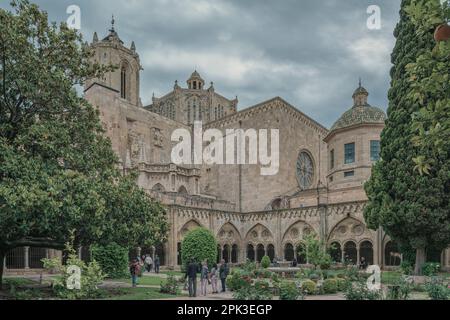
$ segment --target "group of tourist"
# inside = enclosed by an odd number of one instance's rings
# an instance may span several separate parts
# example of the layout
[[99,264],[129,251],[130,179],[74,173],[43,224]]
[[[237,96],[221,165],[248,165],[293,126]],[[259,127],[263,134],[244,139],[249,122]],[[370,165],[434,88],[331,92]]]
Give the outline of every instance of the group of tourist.
[[189,292],[189,297],[197,297],[197,274],[200,273],[201,295],[207,296],[208,292],[208,285],[211,285],[213,295],[214,294],[218,294],[218,278],[221,282],[221,291],[226,293],[226,281],[229,274],[229,267],[225,260],[222,260],[219,267],[217,264],[213,264],[210,271],[209,269],[207,260],[203,261],[200,265],[196,262],[194,258],[191,258],[189,263],[186,269],[185,279],[187,280],[186,285]]
[[132,280],[132,287],[136,287],[138,283],[138,279],[140,275],[142,275],[143,270],[145,270],[149,273],[151,273],[153,269],[155,273],[158,274],[160,270],[160,260],[157,254],[154,259],[148,254],[141,257],[137,257],[136,259],[133,259],[129,266],[129,269]]

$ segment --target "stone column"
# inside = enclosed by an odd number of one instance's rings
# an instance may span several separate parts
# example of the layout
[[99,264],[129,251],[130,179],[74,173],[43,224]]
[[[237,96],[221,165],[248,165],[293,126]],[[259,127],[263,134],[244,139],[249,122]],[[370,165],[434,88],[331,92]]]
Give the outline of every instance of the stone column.
[[6,271],[7,270],[6,255],[5,256],[3,260],[3,270]]
[[360,256],[360,245],[357,245],[357,258],[356,265],[358,266],[360,262],[361,257]]
[[29,269],[29,247],[24,247],[24,267],[25,269]]

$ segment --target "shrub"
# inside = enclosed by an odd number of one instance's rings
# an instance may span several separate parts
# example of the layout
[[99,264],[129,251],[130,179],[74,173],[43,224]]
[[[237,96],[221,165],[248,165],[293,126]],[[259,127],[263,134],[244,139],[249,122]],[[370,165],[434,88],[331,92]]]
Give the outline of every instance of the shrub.
[[369,290],[369,289],[366,282],[364,281],[358,281],[356,282],[348,285],[345,292],[345,296],[347,300],[381,300],[382,296],[381,291],[371,290]]
[[336,279],[325,279],[323,283],[323,290],[325,294],[334,294],[338,292],[338,284]]
[[[66,244],[66,250],[68,253],[67,265],[63,265],[61,259],[56,258],[52,259],[43,259],[44,267],[45,269],[61,273],[61,276],[54,280],[52,288],[56,296],[62,299],[70,300],[85,299],[92,299],[100,297],[101,292],[97,287],[104,281],[105,277],[99,264],[95,261],[88,264],[79,259],[75,249],[70,244]],[[74,273],[69,273],[72,267],[77,267],[81,270],[80,285],[80,289],[76,289],[72,290],[67,287],[73,274]]]
[[434,277],[435,276],[439,273],[440,269],[440,264],[438,263],[424,263],[422,267],[422,272],[424,276]]
[[269,268],[271,264],[270,258],[268,256],[264,256],[261,261],[261,267],[265,269]]
[[242,269],[248,272],[252,272],[257,269],[257,267],[256,263],[251,261],[247,259],[247,261],[245,263],[242,267]]
[[425,288],[431,300],[448,300],[450,295],[450,289],[446,286],[443,283],[442,279],[436,278],[435,278],[425,285]]
[[348,266],[346,270],[345,271],[345,277],[351,281],[358,281],[360,278],[360,276],[358,268],[355,266]]
[[128,277],[128,249],[120,246],[114,243],[105,246],[95,245],[91,247],[91,255],[93,260],[97,261],[108,278],[112,278],[116,279],[119,278]]
[[408,300],[409,297],[414,288],[413,282],[408,280],[409,279],[405,276],[404,276],[399,279],[395,281],[392,285],[388,287],[388,293],[387,295],[388,299],[393,300]]
[[346,290],[349,283],[346,279],[338,277],[338,278],[335,279],[337,286],[338,291],[341,292],[345,291]]
[[199,228],[188,232],[184,239],[182,243],[181,250],[181,254],[183,265],[187,266],[192,258],[198,263],[207,260],[209,264],[211,264],[216,261],[218,252],[217,251],[217,243],[215,238],[211,231],[204,228]]
[[411,262],[407,261],[403,261],[400,265],[400,269],[403,274],[406,275],[411,275],[413,272],[413,264]]
[[246,286],[241,288],[233,293],[233,298],[237,300],[249,300],[253,301],[266,300],[271,300],[273,297],[273,293],[267,281],[256,281],[254,285]]
[[291,300],[289,301],[297,300],[301,296],[301,292],[300,291],[297,287],[295,283],[286,281],[285,281],[280,284],[279,289],[280,300]]
[[317,273],[312,273],[309,275],[309,279],[315,282],[319,281],[321,278],[319,274]]
[[245,287],[249,287],[250,286],[252,282],[252,277],[251,279],[250,273],[244,270],[239,270],[237,269],[232,271],[231,275],[227,278],[227,284],[228,288],[232,291],[236,291],[241,289]]
[[316,283],[314,281],[310,280],[305,280],[301,285],[302,294],[303,293],[306,295],[313,295],[316,293],[317,289]]
[[175,276],[171,275],[169,275],[167,279],[163,282],[161,284],[160,288],[160,292],[166,294],[175,295],[179,294],[179,285],[178,281]]

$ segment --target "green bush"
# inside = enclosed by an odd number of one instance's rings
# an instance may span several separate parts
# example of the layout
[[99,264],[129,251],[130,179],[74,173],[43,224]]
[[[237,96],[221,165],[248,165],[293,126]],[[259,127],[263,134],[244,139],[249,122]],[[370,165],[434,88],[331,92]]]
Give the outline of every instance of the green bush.
[[160,292],[164,294],[177,295],[179,294],[179,283],[175,276],[170,274],[166,280],[167,281],[162,282],[160,288]]
[[129,277],[128,266],[128,249],[120,246],[114,243],[105,246],[95,245],[91,247],[91,256],[94,261],[97,261],[101,268],[108,278],[119,279],[117,278]]
[[349,283],[345,278],[343,278],[339,277],[335,279],[336,281],[338,291],[341,292],[345,291]]
[[285,281],[280,284],[279,288],[279,292],[280,300],[289,300],[291,301],[298,300],[299,297],[301,297],[301,293],[297,287],[295,283],[286,281]]
[[410,281],[407,276],[403,276],[398,279],[394,281],[391,285],[388,286],[387,298],[390,300],[408,300],[412,291],[413,291],[414,287],[413,281]]
[[257,269],[257,267],[256,263],[251,261],[247,259],[245,263],[242,265],[242,269],[249,272],[252,272]]
[[436,278],[435,278],[425,285],[425,288],[431,300],[448,300],[450,296],[450,290],[447,285],[446,287],[443,283],[442,279]]
[[269,268],[271,264],[270,258],[268,256],[264,256],[261,261],[261,267],[265,269]]
[[311,280],[305,280],[301,285],[301,289],[304,294],[307,295],[312,295],[316,294],[317,288],[317,286],[315,282]]
[[363,300],[381,300],[382,296],[381,291],[371,290],[369,290],[369,289],[366,282],[364,281],[357,281],[353,283],[348,285],[345,292],[345,296],[347,300],[352,300],[356,301]]
[[273,296],[273,293],[267,281],[256,281],[253,285],[242,287],[241,289],[237,290],[233,293],[233,298],[236,300],[249,300],[253,301],[266,300],[272,300]]
[[252,281],[251,275],[248,271],[242,270],[237,269],[232,271],[231,275],[227,278],[227,287],[232,291],[236,291],[241,289],[245,287],[249,287],[251,285]]
[[188,232],[184,239],[182,243],[181,250],[181,256],[183,265],[187,266],[192,258],[198,263],[200,263],[206,259],[210,265],[216,261],[218,253],[217,250],[217,243],[215,238],[211,231],[207,229],[203,228],[199,228]]
[[414,270],[413,265],[411,262],[407,261],[403,261],[402,263],[401,261],[400,268],[401,272],[405,275],[410,275],[412,274]]
[[325,279],[323,283],[323,290],[325,294],[334,294],[338,292],[338,284],[336,279]]
[[424,276],[432,277],[437,276],[437,275],[439,272],[441,267],[439,263],[424,263],[422,267],[422,272]]
[[[55,295],[59,298],[67,300],[90,299],[100,298],[101,292],[97,287],[104,281],[105,277],[99,264],[95,261],[88,264],[79,259],[75,249],[68,243],[65,248],[68,253],[67,265],[63,265],[61,259],[56,258],[52,259],[43,259],[44,267],[47,271],[57,272],[62,275],[54,280],[52,288]],[[78,267],[81,271],[80,284],[80,288],[72,290],[68,288],[68,284],[73,283],[70,281],[73,273],[69,271],[74,267]]]

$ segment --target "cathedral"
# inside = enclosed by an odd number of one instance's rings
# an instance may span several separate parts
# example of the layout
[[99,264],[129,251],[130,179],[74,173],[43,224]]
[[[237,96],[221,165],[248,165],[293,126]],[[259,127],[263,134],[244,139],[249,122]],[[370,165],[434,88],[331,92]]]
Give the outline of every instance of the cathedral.
[[[167,242],[151,248],[137,248],[133,254],[157,254],[165,268],[176,269],[181,265],[180,253],[181,243],[186,233],[195,228],[204,227],[212,231],[219,245],[218,256],[233,264],[244,263],[247,259],[259,262],[265,255],[288,264],[294,260],[301,264],[309,263],[301,249],[305,235],[314,234],[330,246],[333,260],[338,263],[349,262],[355,264],[363,258],[370,264],[376,264],[386,269],[399,265],[402,259],[397,246],[381,229],[376,231],[366,228],[363,212],[367,199],[363,186],[370,176],[372,165],[380,158],[380,136],[387,116],[382,110],[369,104],[369,92],[360,84],[349,98],[349,106],[342,108],[342,115],[329,130],[281,98],[277,97],[238,111],[238,99],[225,97],[217,93],[212,82],[208,85],[198,72],[194,71],[184,84],[176,81],[168,93],[161,97],[153,96],[151,105],[143,105],[140,98],[140,74],[142,67],[135,43],[126,47],[113,26],[107,36],[101,40],[95,32],[91,45],[95,62],[120,66],[117,70],[108,73],[101,79],[90,79],[85,85],[84,96],[93,105],[98,107],[104,128],[120,161],[120,167],[124,172],[138,170],[138,183],[150,196],[163,204],[167,209],[170,231]],[[171,134],[178,129],[193,130],[194,121],[203,121],[203,129],[217,129],[224,133],[229,129],[279,129],[279,172],[272,176],[262,176],[258,165],[245,164],[223,165],[198,165],[178,166],[171,162],[171,153],[175,143],[171,141]],[[436,257],[446,269],[450,269],[450,248]],[[25,248],[25,261],[21,266],[31,268],[29,249]],[[6,259],[6,267],[14,270],[14,261]]]

